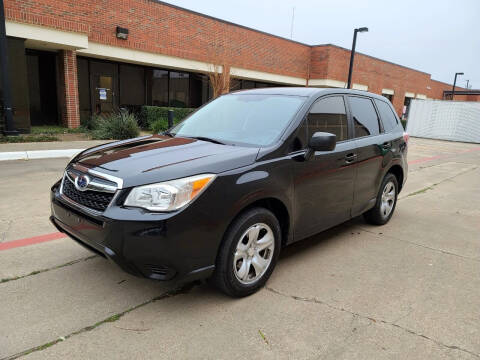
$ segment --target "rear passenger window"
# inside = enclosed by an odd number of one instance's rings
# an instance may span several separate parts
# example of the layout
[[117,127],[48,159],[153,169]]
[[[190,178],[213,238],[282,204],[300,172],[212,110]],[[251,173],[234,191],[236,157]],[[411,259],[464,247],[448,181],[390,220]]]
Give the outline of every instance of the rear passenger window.
[[383,101],[376,99],[375,100],[382,122],[386,133],[394,129],[398,124],[397,119],[393,111],[390,106],[390,105]]
[[307,122],[308,130],[308,135],[309,139],[315,132],[325,132],[335,134],[338,142],[348,139],[347,119],[345,105],[343,97],[339,96],[332,96],[318,100],[312,107],[308,116]]
[[378,117],[372,102],[370,99],[361,97],[355,97],[351,96],[353,97],[349,97],[349,101],[351,109],[354,122],[355,132],[355,138],[373,135],[378,135],[380,131]]

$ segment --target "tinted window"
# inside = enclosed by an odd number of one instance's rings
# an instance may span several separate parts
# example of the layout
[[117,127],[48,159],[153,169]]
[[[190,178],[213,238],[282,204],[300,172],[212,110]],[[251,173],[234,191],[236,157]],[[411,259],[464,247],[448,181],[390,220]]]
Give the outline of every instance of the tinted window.
[[120,105],[145,105],[145,81],[144,68],[137,66],[125,65],[121,64],[120,67]]
[[343,97],[337,96],[329,97],[318,100],[312,107],[308,116],[307,122],[308,130],[308,137],[311,137],[316,132],[328,132],[336,135],[338,141],[340,141],[348,139],[347,119]]
[[379,124],[377,114],[371,100],[367,98],[357,97],[349,97],[349,101],[351,109],[354,122],[355,130],[355,137],[360,137],[379,134]]
[[201,108],[175,127],[170,132],[178,136],[193,137],[207,137],[230,143],[252,144],[260,146],[270,144],[279,137],[305,100],[303,97],[275,95],[253,95],[229,94],[218,98]]
[[169,94],[169,106],[176,107],[186,107],[188,102],[189,84],[189,73],[171,72],[170,71]]
[[154,69],[152,75],[152,84],[151,86],[152,100],[151,104],[155,106],[168,106],[168,92],[169,76],[168,71],[164,70],[160,70]]
[[385,131],[385,132],[389,132],[390,131],[396,127],[398,123],[394,113],[393,112],[390,106],[386,102],[378,100],[375,100]]

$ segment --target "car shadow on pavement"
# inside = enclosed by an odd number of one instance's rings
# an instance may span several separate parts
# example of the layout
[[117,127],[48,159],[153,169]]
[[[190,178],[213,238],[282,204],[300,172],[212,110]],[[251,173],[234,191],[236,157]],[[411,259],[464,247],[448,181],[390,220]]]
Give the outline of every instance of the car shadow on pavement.
[[365,223],[362,216],[359,216],[348,221],[329,229],[297,242],[290,244],[283,248],[280,254],[280,261],[292,258],[306,252],[322,247],[326,248],[341,241],[348,241],[348,239],[345,235],[357,233],[360,231],[359,226],[364,225]]

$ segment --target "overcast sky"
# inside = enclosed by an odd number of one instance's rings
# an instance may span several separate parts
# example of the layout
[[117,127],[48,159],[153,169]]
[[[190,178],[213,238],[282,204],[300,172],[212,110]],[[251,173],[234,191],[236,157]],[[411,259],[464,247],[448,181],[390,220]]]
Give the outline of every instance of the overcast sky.
[[429,73],[437,80],[452,83],[455,71],[465,73],[457,82],[459,86],[465,86],[465,80],[469,79],[474,88],[480,88],[480,28],[478,24],[480,12],[480,0],[403,0],[399,1],[373,0],[246,0],[239,1],[226,0],[167,0],[166,2],[256,29],[284,37],[290,38],[292,10],[295,6],[293,39],[310,45],[331,43],[347,48],[351,47],[353,28],[365,26],[369,28],[369,32],[360,34],[357,43],[357,51]]

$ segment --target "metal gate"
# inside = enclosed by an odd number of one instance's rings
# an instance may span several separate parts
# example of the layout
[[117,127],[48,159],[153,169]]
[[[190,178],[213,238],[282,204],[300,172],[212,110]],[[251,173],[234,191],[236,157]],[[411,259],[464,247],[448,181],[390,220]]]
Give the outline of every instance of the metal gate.
[[456,141],[480,143],[480,102],[465,102],[453,101],[431,100],[412,100],[407,123],[407,131],[410,136],[417,137],[447,140]]

